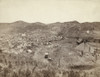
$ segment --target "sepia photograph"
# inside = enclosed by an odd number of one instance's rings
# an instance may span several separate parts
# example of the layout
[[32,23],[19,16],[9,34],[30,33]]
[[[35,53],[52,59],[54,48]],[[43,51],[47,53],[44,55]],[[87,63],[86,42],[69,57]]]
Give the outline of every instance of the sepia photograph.
[[0,77],[100,77],[100,0],[0,0]]

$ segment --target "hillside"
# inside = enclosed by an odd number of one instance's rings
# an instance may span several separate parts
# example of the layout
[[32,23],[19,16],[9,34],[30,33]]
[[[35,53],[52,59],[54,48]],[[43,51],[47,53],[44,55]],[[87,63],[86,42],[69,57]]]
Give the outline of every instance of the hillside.
[[[40,23],[40,22],[33,23],[29,23],[22,21],[15,21],[17,22],[9,23],[0,23],[0,56],[0,68],[4,69],[4,66],[8,67],[9,65],[13,66],[9,69],[12,69],[16,71],[18,71],[20,68],[25,69],[29,68],[29,70],[34,70],[35,65],[37,68],[36,72],[37,71],[41,69],[55,69],[55,71],[59,69],[60,70],[70,69],[81,70],[79,69],[86,70],[90,70],[94,71],[95,68],[97,68],[97,71],[99,67],[100,68],[100,45],[100,22],[88,22],[80,23],[76,21],[66,22],[62,23],[58,22],[49,24]],[[48,58],[45,58],[45,54],[48,53]],[[96,48],[97,50],[95,54],[95,52]],[[97,67],[95,66],[98,66],[98,68]]]

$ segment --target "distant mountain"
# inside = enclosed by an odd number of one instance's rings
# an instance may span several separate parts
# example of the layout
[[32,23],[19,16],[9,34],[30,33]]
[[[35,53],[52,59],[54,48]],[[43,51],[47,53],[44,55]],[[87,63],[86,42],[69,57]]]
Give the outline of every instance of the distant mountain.
[[96,30],[100,31],[100,22],[90,22],[92,23],[88,22],[80,23],[76,21],[65,22],[63,23],[58,22],[49,24],[45,24],[40,22],[33,23],[29,23],[22,21],[15,21],[17,22],[9,23],[0,23],[0,29],[1,31],[0,32],[5,32],[3,33],[7,32],[5,33],[10,32],[21,33],[22,32],[23,33],[29,31],[33,31],[38,29],[43,30],[55,30],[55,33],[57,30],[58,35],[62,35],[64,37],[77,37],[81,32],[89,30],[91,31],[94,30],[98,31]]

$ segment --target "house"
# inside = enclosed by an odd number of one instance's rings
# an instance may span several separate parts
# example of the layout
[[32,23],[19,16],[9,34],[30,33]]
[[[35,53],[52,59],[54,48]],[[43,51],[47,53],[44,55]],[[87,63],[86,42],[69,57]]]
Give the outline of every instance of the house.
[[95,60],[97,60],[99,56],[100,58],[100,43],[96,43],[92,42],[93,43],[89,42],[87,43],[82,43],[76,47],[74,48],[78,51],[79,51],[81,56],[86,55],[88,52],[89,55],[87,56],[92,56],[97,59]]
[[90,53],[93,54],[96,48],[97,47],[94,47],[88,43],[83,43],[79,44],[76,48],[75,46],[75,49],[80,51],[84,53],[82,54],[86,53]]

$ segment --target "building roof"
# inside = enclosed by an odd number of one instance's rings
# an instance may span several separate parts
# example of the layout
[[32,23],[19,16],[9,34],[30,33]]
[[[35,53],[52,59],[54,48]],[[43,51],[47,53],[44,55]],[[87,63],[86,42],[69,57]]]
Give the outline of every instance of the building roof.
[[94,52],[94,51],[96,47],[93,46],[88,43],[83,43],[79,45],[74,49],[79,50],[86,52]]

